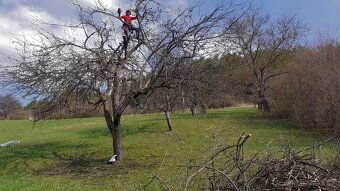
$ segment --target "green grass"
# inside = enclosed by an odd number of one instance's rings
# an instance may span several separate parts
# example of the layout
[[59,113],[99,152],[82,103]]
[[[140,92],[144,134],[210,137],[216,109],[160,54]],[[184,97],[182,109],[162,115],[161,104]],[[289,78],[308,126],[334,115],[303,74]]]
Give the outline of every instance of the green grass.
[[[139,190],[154,176],[158,176],[175,190],[183,188],[185,176],[185,170],[182,166],[187,164],[202,152],[212,147],[217,141],[226,145],[233,144],[243,132],[252,134],[245,148],[250,155],[261,149],[271,142],[270,148],[275,150],[280,148],[283,144],[288,144],[298,148],[303,148],[311,145],[325,138],[319,135],[297,129],[292,125],[279,120],[264,119],[256,110],[248,108],[230,108],[210,111],[206,119],[200,117],[192,118],[189,113],[180,113],[171,116],[174,127],[174,133],[168,133],[163,114],[155,114],[127,116],[122,119],[123,132],[124,161],[114,166],[105,164],[112,154],[112,140],[103,118],[76,119],[53,121],[46,121],[33,125],[32,121],[0,121],[0,143],[10,140],[21,140],[20,144],[9,147],[0,147],[0,190],[119,190]],[[323,156],[333,152],[335,148],[331,146],[322,147]],[[156,183],[149,186],[147,190],[161,190],[160,185]],[[83,158],[88,159],[84,163]]]

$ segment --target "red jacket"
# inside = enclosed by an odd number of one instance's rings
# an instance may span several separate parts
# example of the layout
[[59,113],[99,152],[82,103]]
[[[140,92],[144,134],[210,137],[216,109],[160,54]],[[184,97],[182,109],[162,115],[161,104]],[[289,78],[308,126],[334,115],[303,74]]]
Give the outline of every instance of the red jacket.
[[137,17],[126,15],[124,15],[119,18],[123,19],[126,23],[131,24],[132,20],[135,20]]

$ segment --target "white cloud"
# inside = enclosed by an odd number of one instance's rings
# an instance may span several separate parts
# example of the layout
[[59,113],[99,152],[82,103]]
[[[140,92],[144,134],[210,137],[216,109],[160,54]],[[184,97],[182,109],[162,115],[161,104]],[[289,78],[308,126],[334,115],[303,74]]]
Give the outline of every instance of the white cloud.
[[41,9],[24,6],[18,6],[17,9],[10,14],[11,18],[15,17],[19,20],[17,21],[24,21],[28,19],[31,20],[41,20],[48,23],[55,22],[58,20],[45,11]]
[[4,17],[0,14],[0,47],[5,46],[6,46],[11,43],[11,41],[9,37],[8,39],[9,33],[10,33],[14,30],[12,29],[17,30],[19,28],[18,24],[14,22],[9,19]]
[[[70,10],[74,10],[71,4],[65,2],[67,1],[61,0],[48,5],[44,0],[41,4],[37,4],[38,1],[32,0],[30,5],[20,0],[5,1],[0,0],[5,6],[0,8],[0,53],[12,56],[16,56],[15,48],[16,44],[12,43],[13,39],[19,36],[25,36],[26,40],[37,42],[41,39],[36,39],[37,37],[36,32],[31,27],[29,21],[32,22],[40,20],[46,23],[63,24],[71,23],[73,19],[76,19],[76,15],[70,14]],[[79,29],[76,30],[58,27],[52,27],[48,29],[53,31],[54,33],[60,36],[69,36],[70,40],[76,37],[77,41],[81,41],[84,37],[84,33]],[[129,4],[124,3],[119,0],[101,0],[102,4],[113,12],[119,7],[125,9],[129,8]],[[94,7],[96,4],[96,0],[77,0],[83,6]],[[63,7],[65,7],[65,18],[62,13],[56,13],[51,6],[55,6],[59,11]],[[122,31],[118,30],[118,32],[113,33],[120,39]],[[114,19],[114,23],[118,26],[121,26],[120,22]],[[0,64],[4,63],[2,60]]]
[[34,38],[35,34],[33,30],[29,28],[28,20],[34,21],[35,20],[41,20],[45,22],[50,22],[57,23],[58,20],[43,10],[22,5],[17,5],[17,7],[6,13],[0,13],[0,53],[8,55],[15,55],[14,50],[15,52],[15,43],[12,43],[13,39],[20,35],[25,35],[25,38],[32,41]]
[[116,10],[120,5],[124,5],[122,6],[125,7],[123,2],[119,1],[120,0],[80,0],[80,3],[85,5],[94,6],[96,5],[98,1],[100,1],[104,7],[105,6],[108,9],[112,10]]
[[[12,42],[14,37],[24,35],[30,41],[34,41],[37,37],[34,30],[31,29],[28,21],[41,20],[47,23],[62,23],[64,24],[69,23],[76,18],[74,7],[65,0],[58,0],[54,1],[50,0],[0,0],[0,66],[11,64],[11,61],[5,58],[8,56],[14,57],[18,55],[15,48],[16,44]],[[119,6],[124,9],[129,8],[129,4],[123,3],[119,0],[102,0],[103,5],[114,13]],[[61,35],[66,33],[76,37],[81,40],[82,31],[78,30],[73,31],[56,27],[52,29],[56,34]],[[93,7],[95,4],[94,0],[77,0],[83,5]],[[2,93],[6,93],[4,89]],[[28,101],[24,101],[25,104]]]

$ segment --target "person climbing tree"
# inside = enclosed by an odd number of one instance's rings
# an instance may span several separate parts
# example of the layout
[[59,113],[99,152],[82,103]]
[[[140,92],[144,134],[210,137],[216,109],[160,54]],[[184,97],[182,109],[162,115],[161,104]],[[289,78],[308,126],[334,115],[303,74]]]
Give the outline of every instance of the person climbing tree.
[[137,16],[131,16],[131,11],[129,10],[127,10],[125,15],[121,16],[121,10],[119,7],[117,11],[124,24],[123,25],[125,37],[126,39],[124,40],[128,40],[130,30],[131,31],[135,31],[136,33],[137,39],[139,39],[139,33],[140,29],[136,27],[132,24],[132,20],[134,20],[138,18],[138,14],[135,15]]

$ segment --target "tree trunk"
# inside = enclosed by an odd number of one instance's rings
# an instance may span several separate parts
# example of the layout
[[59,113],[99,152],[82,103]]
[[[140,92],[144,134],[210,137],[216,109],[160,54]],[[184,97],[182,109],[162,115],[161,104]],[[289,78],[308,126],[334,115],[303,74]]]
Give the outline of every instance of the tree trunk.
[[107,110],[107,109],[104,105],[104,115],[106,122],[108,128],[112,136],[114,125],[112,118],[112,116],[109,110]]
[[171,122],[170,115],[169,111],[166,111],[165,114],[166,119],[168,128],[169,131],[173,131],[172,123]]
[[205,103],[201,103],[200,107],[201,105],[201,113],[204,119],[206,118],[207,110],[207,105]]
[[258,110],[260,110],[264,112],[270,112],[270,109],[268,101],[264,98],[262,98],[257,102],[258,106]]
[[257,104],[258,110],[262,110],[262,104],[260,99],[258,102],[257,100]]
[[173,130],[170,117],[170,113],[169,111],[171,107],[170,104],[170,99],[169,92],[167,92],[168,94],[166,96],[166,108],[165,115],[167,123],[168,129],[170,131],[172,131]]
[[121,131],[121,115],[115,115],[114,118],[114,127],[112,132],[113,146],[113,151],[114,155],[117,155],[117,159],[118,161],[122,161],[123,159],[123,150],[122,146]]
[[265,97],[264,91],[259,91],[258,94],[258,99],[257,103],[258,105],[258,109],[263,111],[264,112],[270,112],[270,109],[269,104]]
[[270,112],[270,109],[268,101],[265,99],[263,99],[262,104],[262,111],[265,112]]
[[196,113],[196,111],[195,106],[191,105],[193,106],[190,106],[190,109],[192,117],[195,117]]
[[182,89],[181,95],[182,103],[181,104],[183,114],[185,111],[185,95],[183,90]]
[[122,94],[123,83],[122,82],[123,70],[123,66],[124,62],[120,62],[117,66],[114,74],[113,87],[113,91],[111,95],[111,102],[113,121],[114,125],[112,133],[113,151],[114,155],[117,155],[117,160],[122,162],[123,158],[122,138],[121,135],[121,117],[125,108],[124,106],[124,102],[125,98]]
[[112,118],[112,115],[105,105],[104,106],[104,115],[108,129],[109,129],[112,136],[113,154],[113,155],[117,155],[117,160],[120,160],[120,162],[123,158],[122,144],[121,135],[121,115],[117,115]]

